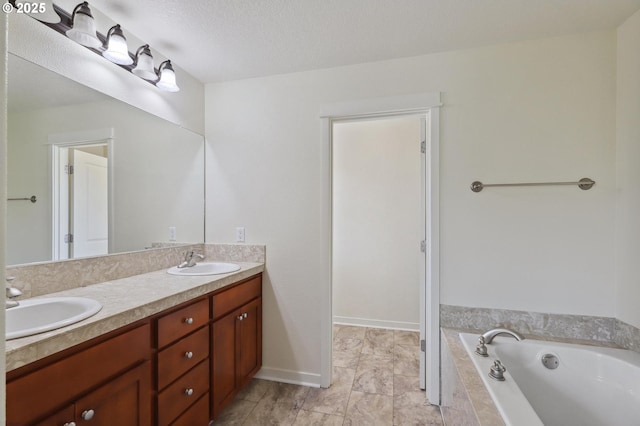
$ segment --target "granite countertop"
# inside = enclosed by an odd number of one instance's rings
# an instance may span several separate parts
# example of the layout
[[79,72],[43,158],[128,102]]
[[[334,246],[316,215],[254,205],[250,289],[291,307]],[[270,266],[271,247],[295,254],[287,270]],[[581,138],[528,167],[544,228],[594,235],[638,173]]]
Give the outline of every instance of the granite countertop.
[[6,341],[6,370],[10,371],[106,333],[145,318],[182,303],[235,283],[264,271],[264,263],[234,262],[242,267],[239,271],[227,274],[203,276],[175,276],[167,273],[166,269],[49,294],[43,297],[81,296],[95,299],[103,305],[101,311],[87,319],[63,328],[31,336]]

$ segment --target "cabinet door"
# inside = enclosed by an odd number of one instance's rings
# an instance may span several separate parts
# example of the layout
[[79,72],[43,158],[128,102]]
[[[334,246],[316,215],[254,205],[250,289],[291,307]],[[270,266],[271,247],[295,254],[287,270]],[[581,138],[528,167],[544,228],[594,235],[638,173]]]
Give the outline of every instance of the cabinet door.
[[247,384],[260,368],[262,359],[262,318],[261,297],[240,308],[242,319],[237,322],[238,328],[236,347],[237,354],[236,373],[236,387],[240,388]]
[[78,426],[85,424],[95,426],[147,426],[151,424],[150,363],[146,362],[102,386],[86,396],[78,400],[75,404],[75,421]]
[[234,397],[236,384],[235,380],[236,364],[236,327],[237,317],[240,311],[230,313],[214,322],[211,327],[211,336],[212,352],[211,361],[212,365],[211,372],[212,377],[211,400],[212,417],[216,418],[224,406]]
[[33,426],[68,426],[73,424],[75,416],[74,406],[70,405],[56,413],[37,423]]

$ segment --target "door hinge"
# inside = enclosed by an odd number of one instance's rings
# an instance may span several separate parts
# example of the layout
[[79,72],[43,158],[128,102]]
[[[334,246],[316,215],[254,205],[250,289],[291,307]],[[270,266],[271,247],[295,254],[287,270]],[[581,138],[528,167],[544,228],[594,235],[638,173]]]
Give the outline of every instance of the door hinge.
[[426,340],[422,339],[420,342],[420,347],[422,352],[426,352]]
[[64,243],[70,244],[68,243],[73,243],[74,237],[73,239],[73,234],[65,234],[64,239]]
[[426,141],[421,141],[421,153],[426,153]]
[[66,165],[65,168],[65,173],[70,175],[74,173],[74,166],[72,165]]
[[420,243],[420,248],[421,252],[425,253],[426,251],[426,241],[424,240],[423,239]]

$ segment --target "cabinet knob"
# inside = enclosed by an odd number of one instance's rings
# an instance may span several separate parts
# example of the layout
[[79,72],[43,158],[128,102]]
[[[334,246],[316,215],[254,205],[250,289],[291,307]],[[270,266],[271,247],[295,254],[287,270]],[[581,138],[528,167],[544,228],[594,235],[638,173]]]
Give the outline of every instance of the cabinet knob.
[[188,325],[193,324],[194,320],[192,317],[188,317],[184,319],[184,323],[188,324],[190,324]]
[[249,316],[248,315],[247,313],[243,313],[243,319],[245,319]]
[[187,396],[192,396],[194,392],[195,391],[191,388],[187,388],[186,390],[185,388],[184,394]]
[[236,318],[240,321],[242,321],[244,318],[242,314],[240,315]]
[[184,356],[186,357],[184,358],[191,359],[193,356],[193,352],[189,351],[187,351],[188,352],[185,352]]
[[95,413],[94,410],[90,409],[91,410],[86,410],[82,412],[81,416],[83,420],[90,420],[94,417]]
[[74,422],[67,422],[66,424],[65,422],[63,426],[76,426],[76,423]]

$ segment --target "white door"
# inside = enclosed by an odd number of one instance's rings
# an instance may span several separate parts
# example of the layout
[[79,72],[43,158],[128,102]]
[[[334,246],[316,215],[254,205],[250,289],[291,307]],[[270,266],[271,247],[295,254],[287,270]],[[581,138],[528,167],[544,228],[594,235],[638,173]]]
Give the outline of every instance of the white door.
[[72,196],[71,220],[73,240],[71,254],[73,258],[108,254],[108,160],[104,157],[92,154],[75,149],[71,149],[71,161],[73,165],[73,172],[71,180]]

